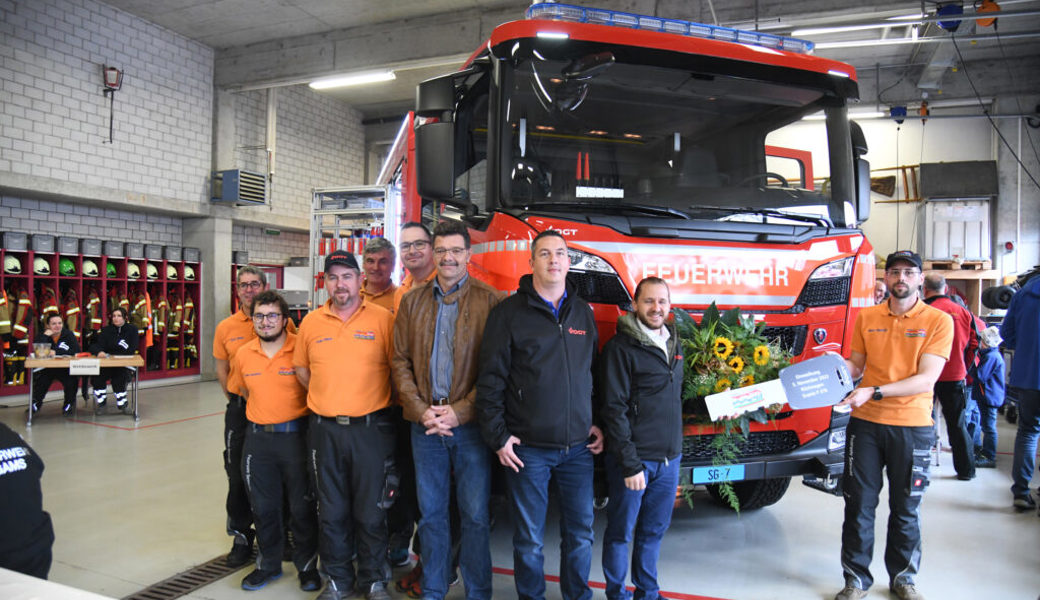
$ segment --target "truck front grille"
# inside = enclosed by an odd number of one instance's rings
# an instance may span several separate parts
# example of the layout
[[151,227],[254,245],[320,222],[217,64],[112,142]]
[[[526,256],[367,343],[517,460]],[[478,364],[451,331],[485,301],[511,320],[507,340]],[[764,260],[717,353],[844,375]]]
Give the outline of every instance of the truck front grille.
[[807,282],[797,303],[809,307],[847,304],[849,296],[851,279],[847,276],[831,279],[811,280]]
[[[741,458],[746,458],[787,453],[799,448],[799,443],[797,435],[794,431],[784,430],[782,431],[751,432],[746,440],[738,442],[739,449],[738,453]],[[682,463],[694,462],[698,463],[709,462],[714,458],[714,451],[711,446],[715,434],[684,436]]]
[[777,341],[781,347],[791,352],[792,356],[797,356],[802,353],[806,341],[808,326],[805,325],[787,327],[779,326],[768,326],[763,329],[762,333],[767,339]]

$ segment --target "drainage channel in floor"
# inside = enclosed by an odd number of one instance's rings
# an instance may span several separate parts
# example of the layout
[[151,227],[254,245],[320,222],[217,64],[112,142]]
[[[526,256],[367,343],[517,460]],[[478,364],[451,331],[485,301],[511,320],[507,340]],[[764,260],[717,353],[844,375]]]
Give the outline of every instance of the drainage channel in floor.
[[[174,600],[212,583],[242,569],[244,566],[230,567],[226,565],[226,555],[222,555],[207,562],[194,567],[125,597],[121,600]],[[256,558],[254,549],[253,558]]]

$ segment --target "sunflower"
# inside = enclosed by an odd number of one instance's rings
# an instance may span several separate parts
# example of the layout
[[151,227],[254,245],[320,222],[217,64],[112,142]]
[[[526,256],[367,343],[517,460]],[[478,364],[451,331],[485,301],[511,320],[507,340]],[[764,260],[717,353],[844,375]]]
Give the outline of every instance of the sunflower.
[[729,389],[732,387],[732,383],[729,379],[725,378],[720,378],[715,385],[715,392],[721,392]]
[[713,346],[713,352],[720,360],[725,360],[729,357],[733,350],[734,346],[732,341],[726,337],[720,336],[715,338]]
[[755,364],[761,366],[766,365],[770,357],[770,353],[768,347],[763,345],[755,347],[753,359]]
[[727,363],[734,372],[739,374],[744,368],[745,364],[743,358],[737,356],[733,356]]
[[742,387],[753,385],[755,384],[755,380],[753,375],[748,374],[741,378],[739,382],[739,386]]

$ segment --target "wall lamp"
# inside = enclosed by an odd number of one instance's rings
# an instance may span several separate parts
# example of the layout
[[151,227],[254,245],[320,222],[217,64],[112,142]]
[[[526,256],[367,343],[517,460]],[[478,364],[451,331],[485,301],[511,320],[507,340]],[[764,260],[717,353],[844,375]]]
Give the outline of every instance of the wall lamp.
[[110,102],[110,116],[109,137],[106,143],[113,143],[114,104],[114,92],[120,90],[123,78],[123,72],[114,66],[102,65],[102,71],[104,87],[103,94],[109,98]]

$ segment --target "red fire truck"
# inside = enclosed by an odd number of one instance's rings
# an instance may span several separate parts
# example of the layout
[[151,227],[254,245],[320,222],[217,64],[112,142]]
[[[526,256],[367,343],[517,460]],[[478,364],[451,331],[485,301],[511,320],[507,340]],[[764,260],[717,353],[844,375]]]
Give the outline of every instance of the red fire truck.
[[[528,272],[529,240],[547,227],[561,231],[570,247],[570,281],[593,306],[602,341],[612,337],[617,317],[630,306],[637,281],[652,274],[669,281],[673,305],[697,314],[713,303],[753,314],[799,361],[829,351],[845,352],[857,310],[872,301],[874,253],[858,226],[869,213],[869,172],[862,133],[848,118],[847,103],[858,95],[855,71],[847,64],[812,56],[810,42],[695,23],[549,3],[530,6],[525,20],[500,24],[460,71],[424,82],[418,87],[416,112],[405,121],[382,176],[403,209],[404,220],[459,218],[469,225],[473,242],[472,274],[503,290],[514,291],[519,277]],[[846,415],[827,408],[794,411],[786,407],[772,424],[755,424],[729,477],[744,509],[773,504],[785,493],[792,476],[803,475],[814,486],[834,491],[841,472]],[[712,465],[712,427],[686,426],[683,461],[684,481],[711,486],[720,481],[720,470]]]

